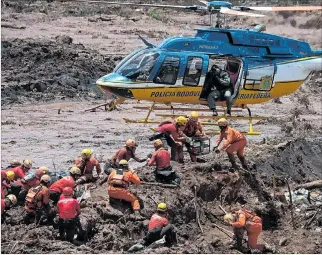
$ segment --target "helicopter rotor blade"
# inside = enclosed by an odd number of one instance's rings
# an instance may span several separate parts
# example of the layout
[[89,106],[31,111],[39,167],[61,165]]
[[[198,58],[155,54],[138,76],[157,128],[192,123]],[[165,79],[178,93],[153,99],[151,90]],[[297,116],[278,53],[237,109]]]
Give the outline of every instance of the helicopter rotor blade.
[[120,5],[139,6],[152,7],[167,8],[186,9],[190,9],[194,10],[195,9],[197,10],[199,6],[188,6],[174,5],[170,5],[152,4],[143,4],[127,2],[109,2],[101,0],[66,0],[63,2],[72,2],[70,1],[76,2],[95,3],[101,4],[116,5]]
[[221,7],[220,12],[224,14],[233,15],[247,16],[252,17],[265,17],[265,15],[252,13],[244,12],[230,9],[226,7]]
[[[241,8],[242,10],[246,10],[265,11],[271,11],[275,12],[282,11],[309,11],[318,10],[322,10],[322,6],[288,6],[264,7],[256,7],[240,6],[239,8]],[[238,8],[237,6],[235,7]]]

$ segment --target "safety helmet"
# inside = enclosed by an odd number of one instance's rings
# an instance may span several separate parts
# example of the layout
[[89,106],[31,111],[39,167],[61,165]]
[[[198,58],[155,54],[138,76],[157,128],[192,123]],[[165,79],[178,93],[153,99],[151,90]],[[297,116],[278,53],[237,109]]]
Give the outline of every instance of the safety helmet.
[[194,111],[193,110],[190,114],[190,117],[193,118],[198,118],[199,116],[198,112]]
[[69,196],[73,196],[73,189],[70,187],[67,187],[63,188],[63,195],[67,197]]
[[32,161],[27,159],[25,160],[23,160],[23,165],[25,168],[29,168],[29,170],[32,166]]
[[164,145],[163,144],[162,140],[161,139],[158,139],[154,140],[153,145],[156,147]]
[[166,211],[167,209],[167,205],[164,203],[159,203],[157,209],[159,211]]
[[45,173],[44,174],[43,170],[41,170],[40,168],[35,171],[35,175],[37,178],[41,178]]
[[136,145],[136,141],[133,139],[129,139],[127,140],[125,145],[130,148],[137,146]]
[[11,162],[11,166],[17,166],[21,165],[20,161],[16,159],[13,159]]
[[228,223],[229,223],[234,220],[234,216],[230,213],[226,214],[224,217],[224,221]]
[[179,116],[176,120],[176,122],[182,125],[185,125],[187,122],[187,118],[183,116]]
[[46,183],[50,183],[51,179],[51,177],[50,176],[45,174],[46,175],[41,176],[41,177],[40,181]]
[[10,202],[13,206],[14,205],[17,203],[17,199],[15,195],[11,194],[9,194],[9,196],[8,194],[6,198],[7,198]]
[[81,171],[78,167],[74,166],[75,167],[70,168],[69,172],[71,173],[69,174],[76,175],[81,175]]
[[9,181],[10,181],[14,180],[15,176],[15,173],[12,171],[8,171],[6,172],[7,178]]
[[120,167],[122,165],[127,165],[128,163],[128,161],[123,159],[123,161],[122,159],[119,163]]
[[218,126],[223,127],[227,127],[228,125],[228,121],[224,118],[222,118],[217,121]]
[[42,170],[44,174],[45,174],[49,172],[49,168],[45,166],[42,166],[38,169],[41,170]]
[[83,149],[81,153],[81,156],[85,156],[90,157],[92,154],[93,153],[92,150],[87,148],[88,149]]

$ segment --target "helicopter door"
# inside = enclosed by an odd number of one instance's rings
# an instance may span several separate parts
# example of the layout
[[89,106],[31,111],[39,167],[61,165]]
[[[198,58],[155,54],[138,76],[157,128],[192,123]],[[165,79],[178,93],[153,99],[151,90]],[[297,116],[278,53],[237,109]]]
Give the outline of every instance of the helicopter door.
[[274,86],[274,78],[276,73],[277,67],[275,63],[273,61],[269,60],[247,59],[243,59],[245,64],[244,67],[244,78],[243,89],[253,91],[270,91]]

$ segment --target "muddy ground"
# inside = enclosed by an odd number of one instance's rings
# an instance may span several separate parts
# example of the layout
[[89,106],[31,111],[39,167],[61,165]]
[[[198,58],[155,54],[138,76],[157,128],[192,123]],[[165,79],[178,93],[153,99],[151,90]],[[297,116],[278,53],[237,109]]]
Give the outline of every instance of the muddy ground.
[[[92,148],[101,163],[112,156],[127,138],[135,138],[139,144],[137,152],[140,157],[145,157],[154,149],[147,137],[151,134],[150,125],[126,124],[122,118],[142,118],[145,112],[133,109],[139,103],[134,101],[127,101],[112,112],[105,112],[102,108],[94,112],[83,111],[112,98],[101,94],[94,85],[96,79],[112,70],[118,61],[133,50],[143,46],[142,42],[137,39],[139,34],[155,43],[170,35],[193,35],[193,28],[207,24],[209,16],[194,13],[142,8],[132,9],[128,7],[110,7],[86,4],[62,3],[55,1],[24,1],[2,1],[2,14],[1,103],[2,107],[1,126],[1,166],[5,167],[12,158],[31,158],[36,166],[46,165],[52,169],[67,169],[82,149],[86,147]],[[141,213],[147,220],[155,210],[156,204],[149,196],[158,202],[167,202],[169,209],[169,219],[179,230],[179,244],[171,248],[148,248],[143,253],[238,253],[227,248],[231,239],[216,228],[214,224],[232,230],[223,221],[223,214],[217,205],[222,204],[227,210],[237,201],[262,216],[264,229],[260,239],[275,247],[277,253],[322,253],[321,213],[308,224],[315,211],[315,206],[296,205],[295,218],[298,223],[293,231],[288,205],[273,199],[272,174],[276,176],[277,190],[281,193],[287,190],[285,178],[289,178],[292,190],[297,184],[322,178],[322,111],[321,106],[322,80],[321,73],[317,73],[293,95],[281,98],[282,104],[270,103],[251,106],[255,115],[268,117],[263,121],[257,121],[253,127],[263,133],[259,136],[248,137],[249,143],[246,154],[252,169],[256,172],[255,176],[244,175],[243,180],[235,174],[228,173],[229,165],[226,155],[210,154],[203,156],[207,163],[191,164],[185,154],[185,166],[173,165],[183,179],[180,188],[173,189],[143,185],[130,188],[145,202]],[[82,205],[82,214],[96,223],[96,230],[85,245],[77,246],[58,240],[58,231],[50,226],[33,227],[20,223],[22,208],[18,207],[11,210],[12,219],[1,225],[1,253],[124,253],[131,245],[144,236],[143,220],[135,220],[124,205],[109,205],[105,184],[90,192],[93,196]],[[321,48],[321,13],[271,14],[259,22],[267,24],[267,31],[309,41],[313,48]],[[132,165],[144,181],[153,181],[152,169],[131,161]],[[249,27],[259,21],[249,18],[228,18],[232,27]],[[241,183],[239,195],[233,199],[229,196],[227,187],[238,188]],[[202,234],[196,222],[195,201],[198,201]],[[246,122],[232,122],[233,126],[243,131],[247,130]],[[213,130],[217,128],[207,126],[206,130]],[[147,106],[147,102],[140,102],[141,106]],[[211,136],[212,144],[216,136]],[[195,200],[195,187],[198,196]]]

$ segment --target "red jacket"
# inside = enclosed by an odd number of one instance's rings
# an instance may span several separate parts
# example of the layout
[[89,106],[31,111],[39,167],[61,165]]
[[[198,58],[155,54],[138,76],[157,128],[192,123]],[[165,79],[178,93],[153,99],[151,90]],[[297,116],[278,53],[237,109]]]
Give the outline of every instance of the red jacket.
[[75,187],[75,183],[74,179],[70,176],[66,176],[61,179],[58,180],[52,184],[49,188],[50,191],[59,192],[57,193],[62,193],[63,189],[63,188],[67,187],[71,187],[73,190]]
[[150,220],[148,230],[150,231],[156,228],[162,228],[168,225],[169,223],[167,219],[165,217],[161,216],[157,213],[154,213],[156,214],[153,214]]
[[11,169],[7,169],[7,171],[13,171],[15,174],[15,180],[18,179],[24,178],[26,174],[28,171],[25,172],[22,168],[22,166],[19,166]]
[[177,128],[175,124],[167,123],[169,124],[165,124],[161,125],[155,129],[158,131],[158,132],[167,134],[172,136],[175,141],[180,141],[179,136],[179,130],[177,130]]
[[148,166],[152,166],[155,162],[157,168],[162,168],[169,167],[170,165],[170,159],[171,157],[169,152],[164,148],[160,148],[154,152],[153,153],[151,158],[149,162],[148,161]]
[[65,198],[62,198],[58,201],[57,206],[59,217],[63,219],[73,219],[76,217],[80,215],[80,206],[77,200],[71,197],[66,197],[68,198],[63,197]]

